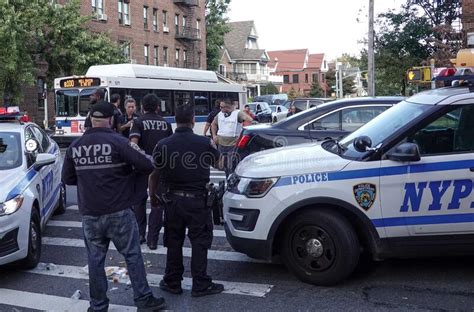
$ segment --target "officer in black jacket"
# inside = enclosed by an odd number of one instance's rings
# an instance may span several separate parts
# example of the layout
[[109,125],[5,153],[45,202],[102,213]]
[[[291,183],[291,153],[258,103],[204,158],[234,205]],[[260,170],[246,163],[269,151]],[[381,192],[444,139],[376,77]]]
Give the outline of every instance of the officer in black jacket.
[[133,170],[146,174],[152,171],[151,159],[141,152],[138,147],[111,129],[114,109],[110,103],[102,102],[92,106],[90,113],[92,128],[88,129],[83,135],[72,143],[66,152],[63,168],[62,179],[67,185],[77,185],[79,210],[82,216],[82,222],[84,238],[88,259],[90,298],[90,307],[88,311],[107,311],[109,300],[106,293],[108,284],[104,269],[104,263],[110,241],[114,243],[117,249],[125,258],[134,293],[134,300],[139,311],[154,311],[164,307],[164,299],[154,297],[146,279],[146,274],[139,242],[138,227],[131,209],[135,190],[129,186],[134,184]]
[[[158,97],[154,94],[148,94],[143,98],[142,105],[144,114],[134,120],[129,136],[130,140],[138,145],[146,154],[151,156],[156,145],[160,140],[169,136],[172,134],[172,127],[166,120],[157,113],[158,105],[160,101]],[[148,184],[148,175],[138,175],[137,180],[138,187],[137,202],[134,206],[134,210],[139,227],[140,239],[140,243],[147,242],[148,247],[153,250],[157,248],[159,233],[162,227],[163,209],[160,205],[156,206],[152,205],[148,225],[148,235],[145,241],[145,234],[147,222],[146,217],[146,204],[148,196],[147,192]]]
[[213,237],[213,226],[211,212],[206,205],[207,193],[206,186],[210,179],[210,166],[218,167],[220,155],[214,142],[209,138],[194,134],[192,129],[194,125],[194,107],[189,104],[176,106],[175,116],[177,124],[175,134],[159,142],[154,151],[153,158],[155,169],[150,178],[150,191],[152,204],[159,200],[156,195],[157,184],[161,179],[168,191],[163,195],[165,208],[164,244],[167,248],[167,261],[165,275],[159,286],[163,290],[175,294],[182,294],[181,282],[184,269],[182,249],[187,227],[192,247],[191,273],[193,278],[192,294],[195,297],[223,292],[224,288],[222,284],[213,283],[211,277],[207,275],[207,253],[211,245]]

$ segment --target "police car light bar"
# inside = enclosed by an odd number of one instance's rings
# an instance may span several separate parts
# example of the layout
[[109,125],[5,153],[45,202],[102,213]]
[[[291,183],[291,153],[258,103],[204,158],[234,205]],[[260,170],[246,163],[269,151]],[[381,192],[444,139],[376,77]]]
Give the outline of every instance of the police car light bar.
[[20,116],[21,118],[20,110],[18,106],[13,106],[9,107],[0,107],[0,120],[17,120]]

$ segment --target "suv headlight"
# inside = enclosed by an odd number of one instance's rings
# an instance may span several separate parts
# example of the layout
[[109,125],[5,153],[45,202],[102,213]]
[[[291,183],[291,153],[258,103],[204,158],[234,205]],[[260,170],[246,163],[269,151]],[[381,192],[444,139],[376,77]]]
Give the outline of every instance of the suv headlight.
[[251,178],[239,177],[234,174],[230,180],[229,178],[229,186],[228,191],[237,194],[241,194],[246,196],[250,198],[255,198],[264,197],[278,180],[278,178]]
[[18,195],[12,199],[3,203],[0,203],[0,216],[5,215],[9,215],[17,211],[21,206],[23,202],[24,197],[22,195]]

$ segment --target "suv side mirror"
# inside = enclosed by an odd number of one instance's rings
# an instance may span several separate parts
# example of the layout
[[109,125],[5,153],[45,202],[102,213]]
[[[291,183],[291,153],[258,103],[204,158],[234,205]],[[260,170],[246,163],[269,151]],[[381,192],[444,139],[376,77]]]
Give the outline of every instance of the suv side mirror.
[[366,136],[361,136],[354,139],[353,144],[356,151],[363,153],[367,151],[368,151],[369,148],[371,148],[372,144],[370,137]]
[[408,143],[403,143],[396,147],[394,150],[390,152],[386,155],[388,159],[395,161],[405,162],[408,161],[418,161],[421,159],[418,147],[418,145],[414,143],[410,143],[406,142]]
[[34,165],[35,170],[38,170],[45,166],[53,164],[56,160],[56,156],[52,154],[46,153],[39,153],[36,158]]

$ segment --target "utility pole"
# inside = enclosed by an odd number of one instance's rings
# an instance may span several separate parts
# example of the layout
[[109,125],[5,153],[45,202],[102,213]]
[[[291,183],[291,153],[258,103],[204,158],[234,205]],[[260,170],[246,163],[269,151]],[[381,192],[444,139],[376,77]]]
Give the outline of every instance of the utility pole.
[[338,71],[339,77],[339,86],[340,98],[342,98],[344,97],[343,90],[343,65],[341,61],[341,64],[339,66],[339,73]]
[[368,43],[368,96],[375,96],[375,75],[374,52],[374,0],[369,0],[369,20]]

